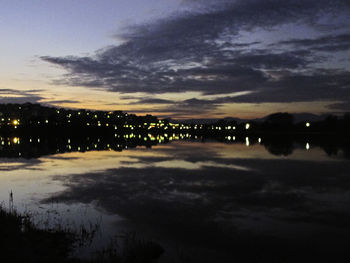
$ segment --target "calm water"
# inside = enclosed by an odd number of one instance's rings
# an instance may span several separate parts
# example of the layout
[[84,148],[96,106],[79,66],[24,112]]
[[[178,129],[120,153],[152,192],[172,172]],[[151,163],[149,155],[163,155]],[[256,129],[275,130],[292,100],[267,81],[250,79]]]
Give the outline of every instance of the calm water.
[[51,224],[60,223],[76,226],[98,223],[101,227],[91,246],[78,249],[77,254],[84,256],[107,245],[113,236],[127,232],[135,232],[148,239],[155,240],[167,250],[161,261],[171,263],[170,259],[188,257],[203,262],[228,262],[246,257],[246,262],[268,258],[273,262],[285,257],[300,260],[301,254],[307,252],[311,258],[317,253],[323,258],[338,256],[345,259],[350,237],[350,166],[348,150],[333,148],[330,142],[326,150],[306,141],[292,144],[287,150],[260,144],[248,138],[240,143],[231,143],[188,141],[177,141],[148,148],[144,147],[128,148],[121,151],[106,150],[39,155],[35,158],[23,158],[25,149],[17,149],[19,157],[8,149],[0,154],[0,198],[7,207],[10,189],[14,192],[15,205],[19,211],[32,211],[38,222]]

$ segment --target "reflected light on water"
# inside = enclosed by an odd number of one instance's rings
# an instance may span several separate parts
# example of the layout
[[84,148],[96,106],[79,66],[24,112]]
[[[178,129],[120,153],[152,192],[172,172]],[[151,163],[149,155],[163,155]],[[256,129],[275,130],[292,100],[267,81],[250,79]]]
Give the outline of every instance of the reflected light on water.
[[310,144],[308,143],[306,143],[305,149],[308,150],[310,149]]

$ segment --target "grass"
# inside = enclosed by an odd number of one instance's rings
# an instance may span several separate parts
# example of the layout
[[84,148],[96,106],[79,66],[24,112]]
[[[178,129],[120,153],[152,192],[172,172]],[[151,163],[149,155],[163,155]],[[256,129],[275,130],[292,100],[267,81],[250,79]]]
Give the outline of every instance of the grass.
[[75,236],[70,232],[62,230],[42,230],[34,226],[31,219],[28,215],[22,215],[13,210],[9,212],[2,207],[0,209],[0,246],[1,250],[0,257],[0,262],[65,262],[72,250],[75,240]]
[[42,229],[35,225],[32,220],[30,215],[26,214],[20,214],[13,209],[7,211],[4,207],[0,206],[0,262],[32,262],[39,263],[43,262],[48,263],[64,262],[73,263],[155,263],[164,251],[161,246],[152,241],[147,241],[134,234],[129,234],[121,237],[121,244],[115,241],[107,248],[101,251],[97,252],[95,257],[89,260],[83,260],[71,257],[75,247],[83,244],[93,235],[84,229],[78,233],[76,233],[62,227],[58,227],[54,229]]

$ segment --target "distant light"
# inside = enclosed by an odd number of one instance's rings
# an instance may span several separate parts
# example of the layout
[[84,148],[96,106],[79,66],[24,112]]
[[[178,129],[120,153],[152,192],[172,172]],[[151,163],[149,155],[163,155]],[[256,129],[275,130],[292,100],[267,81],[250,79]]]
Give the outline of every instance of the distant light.
[[310,144],[308,143],[307,142],[305,147],[307,151],[308,150],[310,149]]
[[15,137],[14,139],[13,137],[13,143],[15,144],[19,143],[19,138]]
[[306,127],[310,127],[312,125],[308,122],[306,122]]
[[247,131],[250,127],[250,124],[248,123],[246,123],[245,128]]
[[19,123],[19,121],[17,120],[13,120],[12,124],[13,122],[13,125],[17,126]]
[[259,144],[260,144],[262,140],[261,139],[260,137],[258,140]]
[[245,139],[246,142],[246,146],[249,146],[250,145],[249,138],[247,136]]

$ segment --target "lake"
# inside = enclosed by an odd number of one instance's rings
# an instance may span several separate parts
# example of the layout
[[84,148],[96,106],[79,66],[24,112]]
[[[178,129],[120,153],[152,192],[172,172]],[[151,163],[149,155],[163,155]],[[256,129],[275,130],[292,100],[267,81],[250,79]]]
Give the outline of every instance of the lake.
[[0,150],[0,199],[6,208],[9,204],[9,193],[13,190],[15,207],[20,211],[32,213],[36,221],[44,227],[62,224],[77,228],[81,225],[88,227],[98,224],[99,228],[91,243],[77,249],[75,253],[82,257],[88,257],[95,251],[107,246],[113,237],[132,232],[148,240],[154,240],[166,250],[159,262],[260,262],[280,262],[325,261],[348,262],[348,246],[350,239],[350,176],[349,147],[323,140],[306,138],[288,142],[266,143],[264,138],[242,138],[236,141],[230,137],[221,141],[211,140],[176,140],[147,147],[135,144],[123,144],[115,151],[106,141],[103,147],[92,142],[89,150],[85,145],[74,144],[74,139],[65,139],[64,149],[41,138],[3,138]]

